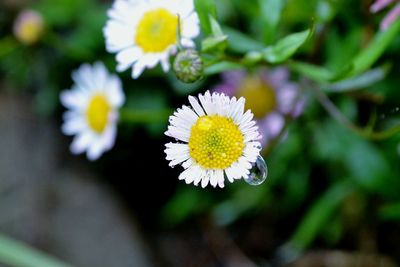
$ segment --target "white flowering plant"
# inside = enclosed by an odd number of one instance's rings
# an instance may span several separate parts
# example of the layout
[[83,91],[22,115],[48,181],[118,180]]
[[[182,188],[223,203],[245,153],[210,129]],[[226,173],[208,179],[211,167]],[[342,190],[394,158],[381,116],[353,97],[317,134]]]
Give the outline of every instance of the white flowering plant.
[[[396,0],[250,0],[40,0],[30,3],[6,0],[0,3],[0,83],[6,88],[24,89],[32,98],[32,110],[46,118],[57,118],[63,138],[60,153],[66,162],[81,161],[114,187],[135,213],[139,214],[144,229],[166,234],[172,228],[188,227],[191,236],[193,221],[198,227],[212,257],[194,254],[181,231],[176,242],[179,266],[197,266],[205,257],[207,262],[200,266],[287,266],[313,266],[307,257],[308,250],[320,246],[329,250],[323,259],[339,255],[353,267],[354,254],[344,251],[349,248],[364,254],[364,243],[373,244],[367,248],[379,260],[384,253],[392,261],[400,260],[394,248],[398,237],[388,238],[389,233],[397,233],[400,216],[400,167],[400,96],[399,85],[400,3]],[[21,267],[68,266],[28,247],[0,237],[0,263]],[[167,266],[175,266],[177,262],[167,257],[164,247],[155,249]],[[154,237],[152,244],[164,243],[163,237]],[[151,200],[142,205],[144,196]],[[11,246],[16,252],[7,255]]]

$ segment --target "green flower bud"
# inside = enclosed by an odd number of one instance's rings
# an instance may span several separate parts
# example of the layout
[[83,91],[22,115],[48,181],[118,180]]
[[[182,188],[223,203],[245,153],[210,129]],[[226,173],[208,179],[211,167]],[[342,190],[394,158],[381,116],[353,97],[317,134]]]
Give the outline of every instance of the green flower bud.
[[186,49],[179,52],[176,57],[173,64],[173,69],[178,79],[186,83],[192,83],[202,78],[203,74],[203,62],[199,54],[196,50],[192,49]]

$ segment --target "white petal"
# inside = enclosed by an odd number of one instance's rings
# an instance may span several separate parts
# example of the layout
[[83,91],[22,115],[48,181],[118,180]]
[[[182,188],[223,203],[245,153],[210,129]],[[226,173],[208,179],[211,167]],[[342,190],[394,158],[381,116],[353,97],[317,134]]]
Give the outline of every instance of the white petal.
[[205,114],[202,107],[201,106],[196,98],[192,96],[189,96],[189,101],[191,105],[197,114],[199,116],[201,116],[205,115]]
[[203,176],[202,175],[201,185],[204,189],[207,186],[210,178],[209,177],[209,171],[207,170],[205,170],[205,172]]
[[143,54],[141,49],[137,47],[130,47],[121,51],[116,55],[116,59],[119,64],[128,65],[128,64],[131,65],[140,58]]
[[85,130],[87,127],[87,122],[81,117],[76,117],[78,118],[68,120],[63,123],[62,128],[62,132],[66,135],[74,135]]
[[93,136],[92,134],[88,132],[84,132],[84,133],[78,135],[74,138],[72,144],[71,142],[70,151],[74,154],[79,154],[86,150],[93,140]]
[[82,92],[77,91],[79,90],[65,90],[60,93],[60,100],[63,105],[67,108],[72,109],[76,109],[81,110],[85,108],[87,100],[85,98],[85,94]]
[[217,178],[218,186],[221,188],[225,187],[224,186],[224,171],[222,170],[217,170],[216,169],[215,174]]
[[108,99],[113,107],[119,108],[123,105],[125,101],[125,97],[124,93],[122,89],[122,85],[121,81],[118,76],[114,75],[112,75],[108,77],[105,87],[105,91]]
[[210,178],[210,184],[214,187],[216,187],[218,183],[218,178],[216,174],[216,171],[214,170],[208,170],[208,174]]
[[105,149],[104,148],[103,144],[100,140],[96,140],[96,142],[92,142],[87,151],[87,157],[90,161],[94,161],[98,159],[101,156]]

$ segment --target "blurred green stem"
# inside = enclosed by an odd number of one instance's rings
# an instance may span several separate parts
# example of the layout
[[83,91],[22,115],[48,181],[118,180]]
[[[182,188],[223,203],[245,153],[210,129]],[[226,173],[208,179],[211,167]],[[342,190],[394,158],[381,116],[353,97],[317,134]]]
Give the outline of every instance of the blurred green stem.
[[63,263],[56,259],[44,253],[30,247],[22,243],[13,240],[7,237],[0,235],[0,263],[4,264],[11,267],[71,267],[70,265]]
[[315,238],[329,221],[331,220],[332,216],[339,207],[345,198],[347,196],[356,189],[354,184],[352,184],[348,179],[336,183],[323,194],[313,205],[304,217],[289,242],[290,245],[300,251],[302,251],[309,247]]
[[142,123],[167,122],[168,118],[172,113],[172,110],[168,109],[156,110],[137,110],[128,108],[124,108],[120,110],[120,121],[122,122],[133,123]]
[[373,124],[363,128],[357,125],[352,122],[336,107],[326,94],[321,91],[316,85],[310,82],[307,82],[307,87],[311,89],[314,93],[320,103],[331,116],[339,122],[357,134],[365,138],[373,140],[382,140],[390,137],[400,132],[400,124],[384,131],[376,132],[373,129]]

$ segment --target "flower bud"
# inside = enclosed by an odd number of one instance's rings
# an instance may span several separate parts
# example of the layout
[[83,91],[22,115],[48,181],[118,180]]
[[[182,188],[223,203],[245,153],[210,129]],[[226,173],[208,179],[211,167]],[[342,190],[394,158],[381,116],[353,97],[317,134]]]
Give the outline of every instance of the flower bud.
[[44,26],[43,18],[38,12],[31,10],[24,10],[19,14],[14,23],[13,27],[13,31],[16,38],[22,43],[26,45],[31,45],[37,42],[41,36],[43,32]]
[[192,49],[186,49],[179,52],[176,57],[173,64],[173,69],[178,79],[186,83],[192,83],[202,78],[203,74],[203,62],[199,54],[196,50]]

